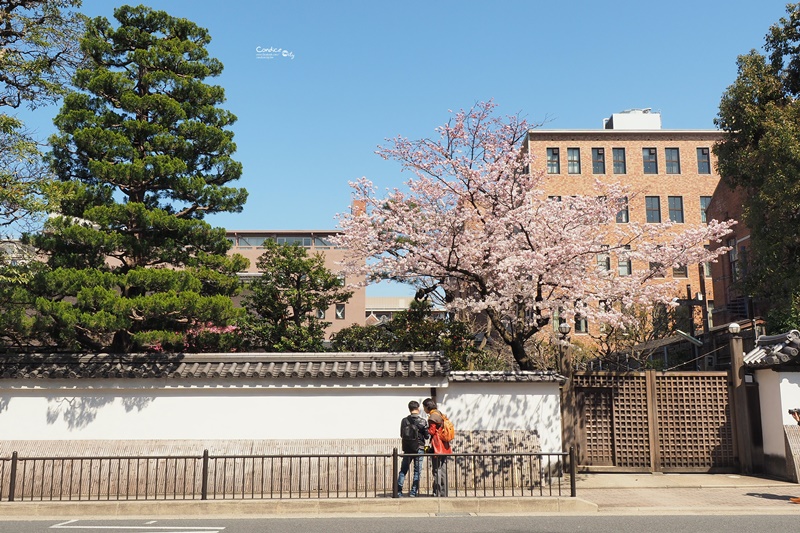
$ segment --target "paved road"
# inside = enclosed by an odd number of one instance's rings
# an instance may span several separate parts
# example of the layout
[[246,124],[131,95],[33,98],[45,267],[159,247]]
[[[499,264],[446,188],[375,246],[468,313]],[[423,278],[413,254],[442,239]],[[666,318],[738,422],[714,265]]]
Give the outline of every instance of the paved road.
[[671,515],[624,516],[447,516],[404,518],[400,517],[328,518],[296,518],[184,520],[103,520],[0,522],[0,532],[5,533],[275,533],[406,533],[416,531],[435,531],[441,533],[568,533],[585,531],[595,533],[668,533],[683,532],[728,533],[735,531],[783,532],[798,531],[798,514],[783,515],[739,516]]

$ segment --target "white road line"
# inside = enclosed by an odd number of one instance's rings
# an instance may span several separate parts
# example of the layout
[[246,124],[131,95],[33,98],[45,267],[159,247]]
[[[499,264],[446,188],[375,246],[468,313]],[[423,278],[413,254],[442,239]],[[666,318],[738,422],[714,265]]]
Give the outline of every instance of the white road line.
[[192,526],[156,526],[152,525],[142,526],[110,526],[98,525],[91,526],[73,525],[79,520],[70,520],[49,527],[52,529],[81,529],[104,530],[145,530],[152,533],[156,533],[160,531],[170,531],[180,533],[218,533],[226,528],[223,526],[200,527]]

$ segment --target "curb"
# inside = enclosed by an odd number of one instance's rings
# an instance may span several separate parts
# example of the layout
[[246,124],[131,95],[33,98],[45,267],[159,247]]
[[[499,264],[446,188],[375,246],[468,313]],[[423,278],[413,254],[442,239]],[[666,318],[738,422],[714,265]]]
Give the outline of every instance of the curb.
[[356,499],[213,501],[179,501],[61,502],[14,502],[0,503],[0,520],[25,518],[104,517],[178,517],[203,515],[204,517],[257,516],[270,517],[372,515],[391,516],[434,515],[512,514],[579,513],[598,513],[597,504],[579,498],[559,497],[538,497],[534,498],[432,498],[372,500]]

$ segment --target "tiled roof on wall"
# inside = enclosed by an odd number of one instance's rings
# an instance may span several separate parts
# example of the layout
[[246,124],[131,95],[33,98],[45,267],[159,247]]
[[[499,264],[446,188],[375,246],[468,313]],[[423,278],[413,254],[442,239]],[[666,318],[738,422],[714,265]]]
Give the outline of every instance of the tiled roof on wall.
[[165,355],[161,354],[95,354],[91,355],[33,354],[0,356],[0,379],[76,378],[161,378],[184,379],[220,378],[262,378],[333,379],[371,377],[381,378],[418,377],[446,377],[450,367],[446,359],[438,352],[370,353],[242,353]]
[[768,336],[764,335],[759,336],[756,340],[756,345],[754,349],[744,355],[743,361],[745,366],[754,367],[766,367],[775,366],[792,362],[800,362],[798,356],[800,353],[800,333],[797,329],[777,335]]
[[448,376],[449,380],[455,382],[556,382],[561,383],[567,380],[565,377],[553,371],[525,371],[511,372],[489,371],[451,371]]

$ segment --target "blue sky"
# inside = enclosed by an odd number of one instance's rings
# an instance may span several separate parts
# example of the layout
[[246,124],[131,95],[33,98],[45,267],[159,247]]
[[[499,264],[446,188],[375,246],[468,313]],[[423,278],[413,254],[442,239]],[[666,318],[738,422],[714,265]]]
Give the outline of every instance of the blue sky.
[[[736,56],[762,46],[768,27],[785,14],[785,0],[679,0],[657,4],[630,0],[502,1],[294,1],[153,0],[145,4],[191,20],[208,29],[213,39],[208,50],[226,66],[222,75],[211,81],[226,89],[226,107],[239,117],[233,129],[244,174],[238,185],[250,191],[243,213],[211,216],[209,223],[231,229],[329,229],[335,227],[335,214],[347,210],[351,198],[347,182],[366,175],[381,188],[398,186],[407,178],[394,163],[384,161],[374,154],[376,147],[395,135],[417,138],[431,135],[434,128],[448,120],[450,109],[468,108],[477,101],[494,99],[502,114],[520,114],[549,128],[600,128],[603,118],[628,108],[648,107],[661,112],[664,129],[712,129],[722,91],[736,79]],[[51,132],[55,106],[24,117],[43,137]],[[86,15],[112,17],[117,1],[83,0]],[[258,57],[257,48],[286,50],[270,59]]]

